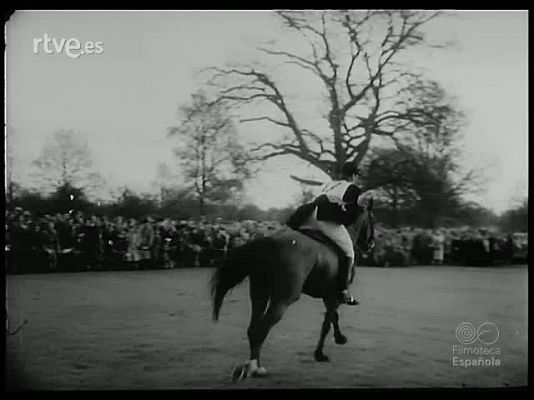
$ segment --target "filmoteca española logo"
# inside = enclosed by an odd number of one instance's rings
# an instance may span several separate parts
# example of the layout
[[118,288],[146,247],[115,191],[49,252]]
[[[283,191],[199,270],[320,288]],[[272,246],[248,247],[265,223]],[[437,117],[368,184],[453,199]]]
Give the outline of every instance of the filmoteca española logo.
[[499,338],[499,331],[497,327],[494,323],[490,322],[485,322],[480,325],[478,329],[470,322],[463,322],[458,325],[456,332],[456,337],[459,343],[466,345],[472,344],[478,340],[481,343],[485,345],[491,345],[497,342]]
[[453,366],[469,367],[480,366],[501,366],[500,353],[500,347],[496,346],[492,346],[499,340],[500,333],[498,327],[493,322],[485,322],[476,327],[472,322],[462,322],[457,327],[455,332],[456,338],[460,345],[453,345],[452,350],[453,357],[452,362]]

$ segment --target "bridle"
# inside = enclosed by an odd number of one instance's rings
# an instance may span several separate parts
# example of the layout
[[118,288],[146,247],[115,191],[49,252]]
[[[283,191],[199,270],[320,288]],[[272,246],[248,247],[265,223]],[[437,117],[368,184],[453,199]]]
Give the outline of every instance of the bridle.
[[[363,244],[361,239],[359,237],[357,241],[357,246],[363,258],[367,258],[369,255],[373,250],[375,246],[374,236],[374,232],[367,238],[366,242],[368,243]],[[373,223],[371,214],[370,216],[369,214],[369,219],[371,224]],[[367,211],[365,211],[369,213],[371,212]]]
[[[361,231],[359,231],[356,240],[356,248],[363,258],[367,258],[374,248],[375,247],[374,234],[374,228],[372,224],[374,223],[374,218],[371,209],[368,208],[363,212],[367,214],[367,222],[361,222],[361,224],[366,226],[362,226],[362,229],[365,229],[368,233],[371,229],[370,235],[366,235],[365,241],[361,237]],[[364,218],[363,214],[359,218]]]

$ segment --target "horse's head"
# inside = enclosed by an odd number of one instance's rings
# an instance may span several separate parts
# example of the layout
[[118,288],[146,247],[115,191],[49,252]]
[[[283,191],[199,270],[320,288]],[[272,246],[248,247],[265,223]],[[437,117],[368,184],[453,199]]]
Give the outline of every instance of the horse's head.
[[356,246],[356,250],[360,252],[366,258],[375,246],[374,237],[374,226],[373,203],[373,198],[370,198],[367,205],[363,209],[363,210],[356,220],[355,223],[350,226],[348,230],[351,235]]

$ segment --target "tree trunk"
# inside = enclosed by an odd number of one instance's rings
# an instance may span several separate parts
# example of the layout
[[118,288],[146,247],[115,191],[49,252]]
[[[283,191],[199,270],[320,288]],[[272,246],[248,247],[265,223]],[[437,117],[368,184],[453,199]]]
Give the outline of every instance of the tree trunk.
[[204,194],[202,193],[199,197],[199,216],[200,218],[204,217],[205,213],[205,207]]
[[10,178],[8,185],[8,194],[7,192],[8,198],[8,204],[11,205],[13,201],[13,183]]
[[201,220],[205,216],[205,205],[206,183],[206,140],[204,132],[201,138],[201,190],[199,202],[199,216]]
[[398,193],[397,188],[394,188],[394,190],[392,196],[392,204],[391,202],[392,210],[392,226],[395,228],[399,227],[398,226],[399,213],[398,212]]

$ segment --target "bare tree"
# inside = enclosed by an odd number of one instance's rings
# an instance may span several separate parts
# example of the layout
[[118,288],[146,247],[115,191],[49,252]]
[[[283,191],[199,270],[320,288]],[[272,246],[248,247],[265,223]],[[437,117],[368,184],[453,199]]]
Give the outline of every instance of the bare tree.
[[404,135],[399,138],[393,138],[398,149],[411,155],[421,170],[432,170],[440,180],[449,182],[449,193],[456,195],[479,192],[481,180],[479,169],[474,168],[463,173],[460,163],[462,148],[463,129],[467,123],[467,118],[458,106],[455,98],[448,94],[438,82],[430,80],[418,80],[411,85],[408,92],[403,96],[399,97],[398,103],[402,103],[408,112],[420,115],[421,119],[412,124],[409,135]]
[[165,200],[170,193],[178,188],[177,182],[178,178],[166,163],[160,163],[157,167],[156,174],[156,178],[152,182],[152,186],[157,190],[159,197],[160,203]]
[[377,149],[372,152],[370,162],[365,166],[366,174],[365,182],[367,190],[373,190],[375,194],[384,199],[389,205],[392,212],[392,222],[395,227],[399,221],[399,213],[401,209],[410,209],[416,204],[417,194],[414,189],[412,182],[415,176],[415,170],[411,154],[393,148],[391,149]]
[[304,52],[287,51],[271,46],[259,47],[261,52],[297,69],[299,74],[309,73],[322,85],[326,108],[324,115],[329,131],[318,131],[299,122],[284,91],[271,74],[260,68],[248,65],[239,65],[226,68],[209,68],[211,75],[208,83],[219,90],[218,102],[261,109],[262,105],[270,105],[269,111],[263,114],[240,119],[243,122],[264,122],[285,130],[290,135],[276,143],[263,143],[252,150],[262,160],[281,155],[293,155],[315,166],[333,178],[339,177],[343,163],[349,160],[359,165],[367,153],[373,137],[389,137],[408,132],[413,123],[424,119],[424,115],[407,109],[395,101],[399,95],[410,88],[410,83],[421,75],[405,63],[404,56],[410,49],[428,44],[422,28],[440,14],[438,12],[390,11],[373,11],[361,12],[341,10],[340,11],[304,12],[281,11],[277,13],[286,29],[300,37],[305,45]]
[[205,214],[207,201],[223,201],[230,197],[233,191],[241,189],[244,181],[249,175],[246,155],[238,140],[234,124],[224,108],[218,104],[210,104],[203,92],[193,94],[191,103],[180,108],[179,113],[181,124],[177,127],[169,128],[169,136],[180,138],[180,146],[175,149],[175,153],[184,168],[186,179],[191,182],[198,199],[200,216]]
[[391,149],[381,149],[374,152],[372,159],[367,167],[367,187],[378,188],[390,199],[394,216],[402,203],[407,208],[415,207],[426,226],[435,226],[441,218],[456,213],[463,205],[462,197],[466,194],[478,192],[481,180],[476,169],[464,172],[461,167],[459,160],[462,148],[462,131],[467,121],[465,115],[456,104],[456,100],[443,89],[440,84],[434,81],[419,80],[415,82],[404,95],[398,97],[397,103],[402,104],[408,112],[421,115],[421,119],[412,123],[409,134],[393,139],[398,147]]
[[42,189],[48,191],[53,191],[62,186],[70,186],[82,189],[86,192],[97,188],[103,183],[99,173],[94,169],[92,157],[86,142],[82,137],[71,130],[60,130],[49,140],[45,144],[40,155],[33,163],[35,170],[34,176],[38,181]]
[[7,146],[7,140],[6,140],[5,163],[5,169],[6,177],[5,175],[6,193],[6,198],[8,205],[13,201],[16,184],[13,179],[13,169],[14,159],[11,146]]

